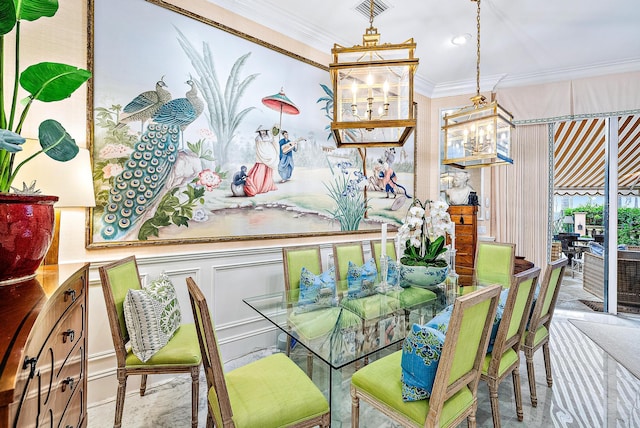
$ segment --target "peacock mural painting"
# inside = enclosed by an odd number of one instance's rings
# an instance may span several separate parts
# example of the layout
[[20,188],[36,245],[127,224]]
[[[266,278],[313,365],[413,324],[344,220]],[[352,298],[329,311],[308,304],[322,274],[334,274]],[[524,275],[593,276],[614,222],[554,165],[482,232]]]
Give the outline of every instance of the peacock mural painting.
[[[122,114],[117,114],[117,123],[113,128],[113,132],[123,128],[128,128],[131,123],[140,122],[141,126],[140,138],[133,145],[132,149],[121,148],[119,156],[112,156],[110,162],[102,166],[102,179],[109,182],[106,198],[103,190],[104,210],[102,215],[101,237],[108,241],[130,239],[146,240],[151,236],[158,236],[160,228],[170,225],[187,226],[190,220],[201,221],[206,217],[201,209],[194,217],[194,208],[203,202],[204,191],[216,189],[227,173],[201,168],[201,158],[212,161],[216,158],[202,152],[202,141],[191,144],[184,142],[184,130],[205,111],[205,101],[200,97],[198,87],[203,88],[209,113],[208,120],[211,129],[217,136],[219,141],[231,141],[230,137],[252,107],[237,111],[238,100],[256,75],[240,78],[241,69],[250,54],[243,55],[235,62],[224,89],[218,83],[211,50],[207,43],[203,43],[203,54],[199,53],[176,27],[180,44],[201,78],[185,81],[189,88],[183,98],[172,98],[163,76],[156,84],[154,91],[145,91],[134,97],[122,110]],[[228,145],[216,145],[217,158],[224,162]],[[116,146],[107,146],[101,157],[109,157],[107,151],[117,151]],[[102,109],[103,117],[109,110]],[[125,153],[129,157],[123,162]]]
[[[337,149],[328,131],[334,105],[326,68],[280,50],[214,27],[142,0],[95,2],[95,26],[93,136],[92,148],[96,207],[92,210],[90,244],[95,247],[139,243],[179,243],[308,235],[378,229],[381,222],[400,224],[404,212],[389,210],[390,202],[379,189],[368,187],[372,177],[367,176],[385,149],[370,149],[364,154],[354,149]],[[297,115],[280,116],[285,110],[273,111],[264,101],[265,95],[286,93],[295,104]],[[413,156],[404,162],[396,160],[393,168],[409,189],[413,182]],[[273,178],[270,189],[254,193],[245,191],[247,183],[256,185],[252,170]],[[137,40],[146,53],[120,49],[124,41]],[[284,154],[288,154],[286,179],[279,173]],[[265,156],[267,146],[273,147],[274,156]],[[294,151],[287,149],[290,142],[296,142]],[[142,15],[146,20],[131,20]]]

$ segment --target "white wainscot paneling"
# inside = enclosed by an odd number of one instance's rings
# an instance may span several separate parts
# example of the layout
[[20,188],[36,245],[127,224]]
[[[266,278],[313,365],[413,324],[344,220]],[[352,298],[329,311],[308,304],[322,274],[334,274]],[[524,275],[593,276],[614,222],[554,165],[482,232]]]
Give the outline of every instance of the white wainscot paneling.
[[[212,314],[223,359],[229,361],[259,349],[275,346],[277,334],[276,328],[264,319],[241,300],[246,297],[284,291],[281,248],[267,248],[237,251],[144,258],[137,259],[142,283],[146,284],[164,272],[171,280],[176,288],[183,316],[183,322],[194,322],[186,284],[186,277],[192,277],[205,294]],[[117,385],[116,376],[116,363],[106,310],[97,267],[110,261],[92,263],[89,296],[89,369],[88,406],[115,399]],[[128,381],[127,387],[128,393],[138,393],[140,376],[131,376]],[[149,376],[148,388],[170,380],[171,376]]]

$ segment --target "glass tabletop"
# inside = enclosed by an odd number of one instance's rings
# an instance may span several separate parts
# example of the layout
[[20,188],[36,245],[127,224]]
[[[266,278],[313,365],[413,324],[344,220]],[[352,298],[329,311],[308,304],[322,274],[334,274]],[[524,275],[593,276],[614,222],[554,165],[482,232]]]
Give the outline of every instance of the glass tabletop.
[[338,284],[338,290],[345,290],[336,297],[327,292],[322,297],[322,290],[313,302],[300,302],[298,290],[290,295],[284,292],[246,298],[242,300],[266,319],[334,369],[338,369],[385,348],[401,342],[405,337],[413,323],[424,323],[450,302],[441,286],[435,286],[427,288],[411,287],[382,287],[378,285],[363,293],[349,293]]

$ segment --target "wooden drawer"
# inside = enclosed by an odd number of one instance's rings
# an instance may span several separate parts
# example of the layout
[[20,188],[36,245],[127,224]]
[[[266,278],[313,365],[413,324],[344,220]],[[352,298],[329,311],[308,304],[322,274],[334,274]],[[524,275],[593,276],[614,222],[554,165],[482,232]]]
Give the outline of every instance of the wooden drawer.
[[456,271],[458,267],[459,266],[463,266],[474,267],[474,255],[470,253],[458,252],[456,254]]
[[456,235],[456,249],[459,249],[465,247],[469,247],[475,249],[476,241],[475,237],[471,235]]
[[83,362],[86,357],[86,351],[83,340],[74,350],[61,369],[56,379],[54,408],[54,415],[64,420],[64,415],[70,407],[78,406],[77,397],[77,390],[82,388],[84,383],[83,378],[87,375],[84,373]]

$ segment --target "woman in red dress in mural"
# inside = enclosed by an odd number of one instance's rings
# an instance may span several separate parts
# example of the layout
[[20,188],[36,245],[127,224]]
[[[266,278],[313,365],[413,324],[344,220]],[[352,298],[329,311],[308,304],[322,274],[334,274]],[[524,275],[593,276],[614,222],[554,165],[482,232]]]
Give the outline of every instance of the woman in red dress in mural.
[[277,168],[279,161],[279,145],[269,134],[269,130],[265,128],[261,125],[256,131],[258,134],[255,139],[256,149],[256,162],[248,172],[244,188],[246,196],[253,196],[257,194],[277,190],[273,180],[273,170]]

